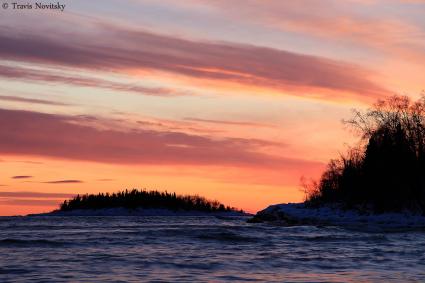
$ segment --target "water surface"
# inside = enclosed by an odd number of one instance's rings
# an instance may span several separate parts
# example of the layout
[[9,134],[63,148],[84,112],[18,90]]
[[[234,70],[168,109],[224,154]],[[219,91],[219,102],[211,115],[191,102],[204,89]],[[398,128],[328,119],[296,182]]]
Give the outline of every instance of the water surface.
[[265,224],[248,224],[245,217],[225,219],[212,217],[0,217],[0,282],[177,282],[257,282],[425,282],[425,231],[389,233],[385,234],[354,231],[333,227],[282,227]]

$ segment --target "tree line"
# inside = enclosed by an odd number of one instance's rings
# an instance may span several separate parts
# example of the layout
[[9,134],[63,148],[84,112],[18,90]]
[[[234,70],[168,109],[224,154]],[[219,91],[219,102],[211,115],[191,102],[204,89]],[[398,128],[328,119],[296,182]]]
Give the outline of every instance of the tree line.
[[352,119],[343,122],[360,134],[360,142],[358,146],[352,148],[345,154],[329,162],[319,181],[314,181],[304,184],[307,195],[307,204],[314,206],[330,203],[339,203],[348,208],[363,208],[377,212],[396,211],[407,210],[425,214],[425,95],[415,102],[405,96],[395,96],[379,101],[366,111],[355,110]]
[[164,208],[177,211],[178,210],[191,210],[207,212],[213,212],[236,211],[236,209],[225,205],[217,201],[212,201],[197,195],[176,195],[176,193],[162,192],[154,190],[143,190],[133,189],[131,190],[126,190],[114,193],[105,193],[78,195],[71,199],[64,201],[60,206],[60,211],[68,211],[78,209],[92,209],[115,208],[121,207],[130,209],[143,208]]

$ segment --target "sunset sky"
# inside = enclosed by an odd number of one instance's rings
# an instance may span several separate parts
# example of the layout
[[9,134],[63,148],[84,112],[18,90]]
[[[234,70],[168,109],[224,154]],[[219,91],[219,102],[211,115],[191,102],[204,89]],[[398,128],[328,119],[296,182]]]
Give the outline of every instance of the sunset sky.
[[301,201],[300,176],[318,178],[329,158],[337,156],[357,139],[340,121],[350,117],[351,108],[366,108],[377,99],[397,93],[417,98],[425,87],[425,0],[317,0],[277,1],[253,0],[211,1],[105,0],[99,1],[73,0],[60,2],[66,5],[65,11],[50,11],[1,9],[0,16],[0,215],[15,215],[51,211],[62,200],[78,193],[112,192],[127,188],[146,188],[202,195],[253,212],[273,203]]

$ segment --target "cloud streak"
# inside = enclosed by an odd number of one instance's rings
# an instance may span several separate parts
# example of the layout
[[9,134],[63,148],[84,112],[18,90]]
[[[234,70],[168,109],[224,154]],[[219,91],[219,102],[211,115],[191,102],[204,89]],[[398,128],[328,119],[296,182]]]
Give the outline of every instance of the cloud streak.
[[83,181],[79,180],[56,180],[52,181],[47,181],[42,183],[49,184],[74,184],[83,183]]
[[[399,1],[380,1],[376,0],[358,1],[335,1],[331,0],[313,1],[308,0],[288,1],[271,0],[266,3],[260,0],[228,1],[219,0],[215,1],[203,1],[206,5],[215,8],[229,18],[241,20],[248,23],[254,23],[267,27],[275,28],[287,32],[295,32],[306,36],[329,40],[340,43],[344,42],[374,49],[406,58],[423,58],[424,43],[423,39],[425,35],[424,27],[401,17],[396,17],[383,11],[382,5],[388,5],[388,2],[425,3],[421,0]],[[375,15],[379,10],[379,16]]]
[[230,121],[224,120],[206,119],[190,117],[185,117],[184,120],[187,121],[204,123],[215,124],[223,125],[238,126],[258,127],[272,128],[276,127],[276,126],[268,124],[252,122],[242,121]]
[[26,191],[28,192],[0,192],[0,197],[17,198],[70,198],[76,195],[77,194],[59,193],[54,193],[34,192],[30,192]]
[[[116,91],[128,92],[138,94],[157,96],[176,96],[191,95],[191,92],[170,89],[166,88],[159,88],[145,87],[135,84],[131,84],[115,82],[102,79],[65,74],[57,71],[55,73],[45,70],[40,70],[28,68],[0,65],[0,77],[21,81],[38,82],[52,84],[65,84],[74,86],[99,88]],[[43,104],[58,105],[67,105],[59,103],[35,99],[31,101],[23,99],[15,98],[15,101],[28,102]],[[2,99],[4,100],[9,99],[9,101],[13,101],[13,99],[7,97]]]
[[[388,93],[385,89],[370,80],[372,73],[354,65],[321,57],[304,55],[276,49],[243,44],[216,42],[203,42],[156,34],[151,32],[127,29],[97,22],[92,28],[91,34],[80,32],[70,32],[65,40],[60,34],[59,30],[52,30],[49,36],[38,33],[27,34],[23,32],[11,34],[4,29],[0,30],[0,58],[18,61],[50,64],[78,68],[119,72],[123,73],[142,70],[167,72],[198,79],[227,82],[276,89],[282,91],[329,90],[353,93],[360,96],[378,96]],[[91,37],[101,38],[98,44],[87,38]],[[73,83],[87,84],[85,81]],[[53,78],[60,81],[63,78]],[[35,79],[44,79],[37,76]]]
[[9,121],[9,123],[0,123],[0,154],[13,154],[32,155],[121,164],[163,164],[186,165],[221,165],[225,166],[274,167],[284,169],[311,167],[317,168],[321,166],[321,163],[306,160],[273,156],[261,152],[266,148],[279,145],[273,142],[254,139],[226,138],[214,139],[206,136],[192,135],[179,132],[146,130],[141,129],[126,131],[119,131],[112,129],[100,129],[84,125],[84,120],[80,120],[76,117],[38,113],[26,111],[0,110],[0,120]]
[[8,199],[4,198],[6,199],[0,199],[0,204],[2,205],[6,205],[27,206],[55,206],[61,203],[63,201],[59,199],[53,200],[55,199],[16,199],[10,198],[12,199]]
[[68,106],[69,104],[62,103],[58,102],[51,101],[39,99],[35,99],[19,97],[15,96],[0,96],[0,100],[2,101],[17,102],[33,104],[39,104],[57,106]]
[[61,193],[54,193],[34,192],[30,191],[16,192],[8,191],[10,192],[0,192],[0,205],[25,206],[56,206],[64,200],[62,199],[68,199],[73,197],[77,194]]
[[33,176],[25,175],[16,175],[18,176],[13,176],[10,178],[15,179],[26,179],[33,178]]

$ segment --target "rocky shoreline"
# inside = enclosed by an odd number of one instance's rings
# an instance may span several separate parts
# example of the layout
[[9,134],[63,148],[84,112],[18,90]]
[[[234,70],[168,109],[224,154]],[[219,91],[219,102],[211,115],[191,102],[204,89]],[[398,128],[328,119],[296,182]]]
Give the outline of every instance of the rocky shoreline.
[[409,212],[385,213],[378,214],[366,211],[354,210],[343,210],[339,205],[327,206],[323,206],[315,208],[309,207],[302,203],[290,203],[282,204],[272,205],[259,212],[247,222],[254,223],[260,223],[264,222],[287,226],[311,225],[322,226],[339,226],[358,229],[384,231],[412,229],[425,229],[425,216]]

